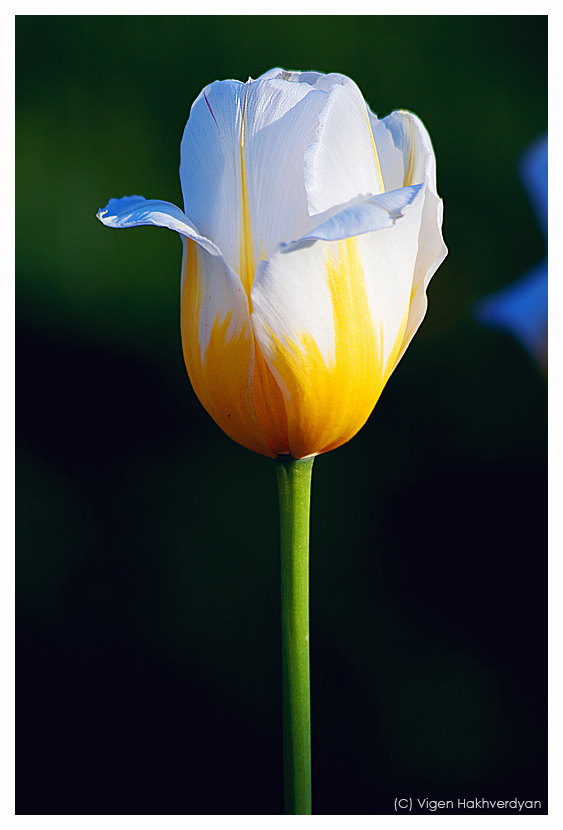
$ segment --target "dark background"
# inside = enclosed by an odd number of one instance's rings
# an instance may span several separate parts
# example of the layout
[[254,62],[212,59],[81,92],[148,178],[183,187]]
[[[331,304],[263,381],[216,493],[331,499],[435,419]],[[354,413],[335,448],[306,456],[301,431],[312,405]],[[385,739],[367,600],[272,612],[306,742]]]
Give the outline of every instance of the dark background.
[[480,327],[472,318],[474,302],[519,277],[544,256],[544,241],[516,168],[521,153],[547,126],[547,16],[67,16],[19,16],[16,23],[17,265],[17,814],[276,814],[282,812],[281,681],[277,498],[273,463],[234,444],[213,423],[191,390],[182,360],[179,326],[180,241],[175,234],[148,227],[119,232],[104,228],[94,216],[109,198],[136,193],[182,205],[178,173],[180,139],[191,104],[203,86],[216,79],[256,77],[273,66],[343,72],[353,78],[380,117],[402,107],[422,117],[435,145],[449,256],[430,284],[428,315],[364,429],[348,445],[316,459],[313,477],[311,561],[311,640],[314,812],[320,814],[391,814],[395,797],[530,799],[546,800],[546,375],[508,334]]

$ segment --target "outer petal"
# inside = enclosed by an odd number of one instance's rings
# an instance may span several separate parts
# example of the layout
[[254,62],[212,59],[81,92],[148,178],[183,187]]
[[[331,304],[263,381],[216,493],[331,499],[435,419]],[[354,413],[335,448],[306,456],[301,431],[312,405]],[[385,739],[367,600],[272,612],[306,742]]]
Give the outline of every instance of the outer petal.
[[219,426],[233,439],[247,448],[269,456],[276,455],[269,448],[257,421],[253,392],[253,381],[255,358],[254,339],[250,323],[247,298],[238,278],[221,257],[213,256],[192,240],[184,240],[184,254],[182,267],[181,328],[184,357],[189,376],[197,397]]
[[229,265],[240,275],[244,286],[249,291],[257,260],[270,256],[279,242],[297,238],[310,229],[303,175],[303,158],[305,149],[313,140],[319,116],[328,94],[307,84],[289,84],[281,80],[257,80],[245,84],[235,81],[216,82],[205,88],[194,104],[182,140],[181,178],[186,209],[201,232],[217,244]]
[[436,170],[435,157],[428,132],[418,117],[411,113],[397,110],[380,122],[372,112],[370,118],[375,139],[379,149],[383,176],[386,187],[402,187],[424,182],[426,186],[418,244],[418,251],[414,271],[410,309],[404,341],[399,355],[400,359],[423,319],[427,308],[426,290],[431,278],[448,253],[442,235],[443,204],[436,191]]
[[406,209],[412,204],[424,185],[417,185],[407,188],[402,188],[357,202],[352,203],[319,225],[300,239],[290,243],[282,243],[279,247],[286,252],[309,245],[315,240],[334,241],[377,231],[390,227],[401,217]]
[[110,227],[119,228],[124,228],[145,225],[152,225],[165,227],[178,232],[183,236],[192,239],[197,242],[210,253],[214,255],[222,255],[216,245],[207,238],[201,235],[185,214],[176,206],[168,202],[156,200],[148,200],[140,196],[130,196],[117,199],[113,197],[105,207],[98,212],[97,217],[102,223]]
[[394,226],[377,232],[333,242],[317,241],[307,247],[279,250],[268,263],[260,263],[253,288],[253,326],[259,346],[283,393],[288,422],[289,446],[293,457],[302,457],[327,451],[343,444],[357,432],[368,418],[396,362],[404,336],[408,313],[413,270],[417,252],[418,231],[423,203],[423,190],[408,211]]

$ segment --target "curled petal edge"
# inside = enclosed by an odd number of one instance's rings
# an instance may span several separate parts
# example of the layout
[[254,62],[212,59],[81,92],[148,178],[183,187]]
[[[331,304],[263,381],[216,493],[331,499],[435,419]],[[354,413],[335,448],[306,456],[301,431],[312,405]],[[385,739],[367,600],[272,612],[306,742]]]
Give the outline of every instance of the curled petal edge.
[[98,210],[97,217],[105,226],[116,228],[123,228],[147,225],[165,227],[175,231],[187,238],[193,239],[212,255],[222,256],[220,249],[210,240],[200,234],[183,211],[176,206],[168,202],[159,200],[148,200],[141,196],[134,195],[120,198],[111,198],[105,208]]
[[312,245],[316,240],[331,241],[336,241],[389,228],[397,222],[405,213],[426,185],[418,184],[377,195],[345,207],[336,214],[299,239],[288,243],[282,243],[277,247],[281,252],[286,253]]

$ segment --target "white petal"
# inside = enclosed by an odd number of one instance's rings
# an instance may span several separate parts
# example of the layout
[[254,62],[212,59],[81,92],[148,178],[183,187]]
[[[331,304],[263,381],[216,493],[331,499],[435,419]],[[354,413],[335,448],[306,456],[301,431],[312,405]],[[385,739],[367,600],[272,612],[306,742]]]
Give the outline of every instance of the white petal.
[[280,246],[285,252],[310,245],[313,240],[334,241],[377,231],[392,226],[397,220],[401,218],[424,186],[418,185],[378,195],[363,201],[351,204],[306,234],[299,240],[289,243],[282,243]]
[[435,157],[428,132],[418,117],[410,112],[399,110],[392,113],[380,121],[370,111],[370,119],[375,138],[378,144],[383,175],[387,185],[394,188],[426,182],[430,190],[436,191]]
[[364,199],[384,191],[376,146],[373,138],[365,103],[354,83],[350,83],[332,83],[324,109],[320,115],[320,122],[315,135],[315,141],[307,150],[305,156],[305,181],[310,216],[317,223],[327,218],[352,199]]
[[252,281],[255,262],[271,254],[279,242],[297,238],[310,229],[303,175],[303,157],[305,149],[312,141],[326,94],[306,84],[300,85],[274,80],[257,80],[245,84],[234,81],[217,82],[207,87],[194,103],[182,142],[181,178],[186,209],[202,233],[215,242],[229,264],[241,277],[243,283]]
[[[362,262],[371,312],[376,325],[382,331],[382,362],[387,379],[401,356],[405,329],[410,311],[411,292],[419,248],[420,229],[425,202],[425,187],[416,189],[416,197],[403,217],[391,227],[378,233],[367,234],[358,237],[358,247]],[[401,343],[397,344],[397,337],[402,327]]]
[[272,69],[260,76],[259,80],[269,79],[274,79],[286,81],[293,83],[304,83],[327,92],[336,84],[348,86],[355,90],[358,96],[362,98],[361,94],[356,84],[348,77],[339,73],[329,73],[327,74],[316,71],[304,71],[286,70],[278,67]]
[[259,263],[252,290],[253,326],[257,339],[266,358],[273,353],[272,335],[276,340],[298,340],[302,332],[307,332],[316,343],[327,363],[334,352],[334,332],[332,300],[328,284],[326,263],[330,243],[312,242],[309,246],[286,252],[282,248],[272,256],[270,260]]
[[316,71],[289,71],[279,68],[275,68],[262,75],[260,79],[279,80],[293,84],[312,86],[329,94],[320,113],[314,141],[305,153],[305,178],[309,212],[314,224],[319,224],[352,200],[363,200],[367,196],[383,192],[384,187],[369,119],[369,110],[357,85],[348,77],[339,73],[324,74]]
[[421,220],[418,244],[418,252],[415,267],[409,316],[403,344],[398,360],[401,357],[420,325],[425,315],[427,307],[426,291],[430,280],[447,255],[448,251],[442,237],[443,202],[432,190],[427,190]]
[[[240,142],[241,91],[245,86],[237,81],[225,81],[213,84],[202,91],[192,106],[189,119],[185,128],[181,145],[181,157],[180,174],[185,209],[190,212],[198,228],[220,248],[227,263],[238,273],[239,260],[240,162],[235,151]],[[210,96],[213,102],[213,111],[209,100]]]
[[443,204],[436,191],[436,161],[429,134],[420,119],[414,114],[404,111],[396,111],[380,121],[370,112],[370,118],[380,155],[383,176],[386,186],[399,187],[425,182],[425,197],[420,226],[417,257],[414,271],[411,302],[404,342],[399,357],[403,354],[423,319],[427,308],[426,290],[431,278],[448,253],[442,235]]
[[280,243],[300,236],[311,228],[307,207],[307,199],[304,180],[303,161],[306,149],[312,143],[323,105],[327,97],[325,93],[308,85],[297,85],[276,81],[257,81],[249,86],[246,107],[245,138],[245,155],[249,197],[250,217],[254,235],[259,240],[259,258],[267,259]]
[[375,142],[377,147],[385,190],[390,191],[403,187],[405,180],[405,166],[403,148],[394,144],[392,131],[386,126],[387,119],[379,120],[370,110],[369,117]]
[[139,195],[119,198],[112,198],[105,207],[98,212],[97,217],[106,226],[116,228],[124,228],[145,225],[152,225],[169,228],[179,233],[184,237],[192,239],[198,243],[210,253],[219,257],[221,253],[213,242],[201,235],[185,214],[176,206],[168,202],[155,200],[147,200]]

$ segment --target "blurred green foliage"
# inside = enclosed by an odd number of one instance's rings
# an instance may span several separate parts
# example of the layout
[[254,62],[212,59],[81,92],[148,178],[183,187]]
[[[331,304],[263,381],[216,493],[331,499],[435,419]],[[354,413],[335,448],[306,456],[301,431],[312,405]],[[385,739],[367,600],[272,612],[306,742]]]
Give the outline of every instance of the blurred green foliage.
[[545,671],[544,596],[546,408],[545,375],[507,334],[482,330],[472,319],[472,303],[520,276],[544,255],[544,241],[517,174],[518,155],[547,127],[547,16],[117,16],[19,16],[16,27],[18,463],[19,813],[277,813],[281,808],[281,710],[276,491],[272,464],[235,445],[218,430],[194,396],[182,363],[179,329],[180,244],[175,234],[147,227],[120,233],[103,227],[94,215],[113,196],[138,194],[182,204],[178,173],[180,140],[190,106],[203,86],[215,79],[256,77],[273,66],[343,72],[353,78],[376,113],[409,108],[423,119],[435,145],[449,256],[430,284],[428,315],[366,426],[350,444],[317,460],[313,476],[311,622],[315,813],[387,813],[401,794],[473,797],[545,798]]

